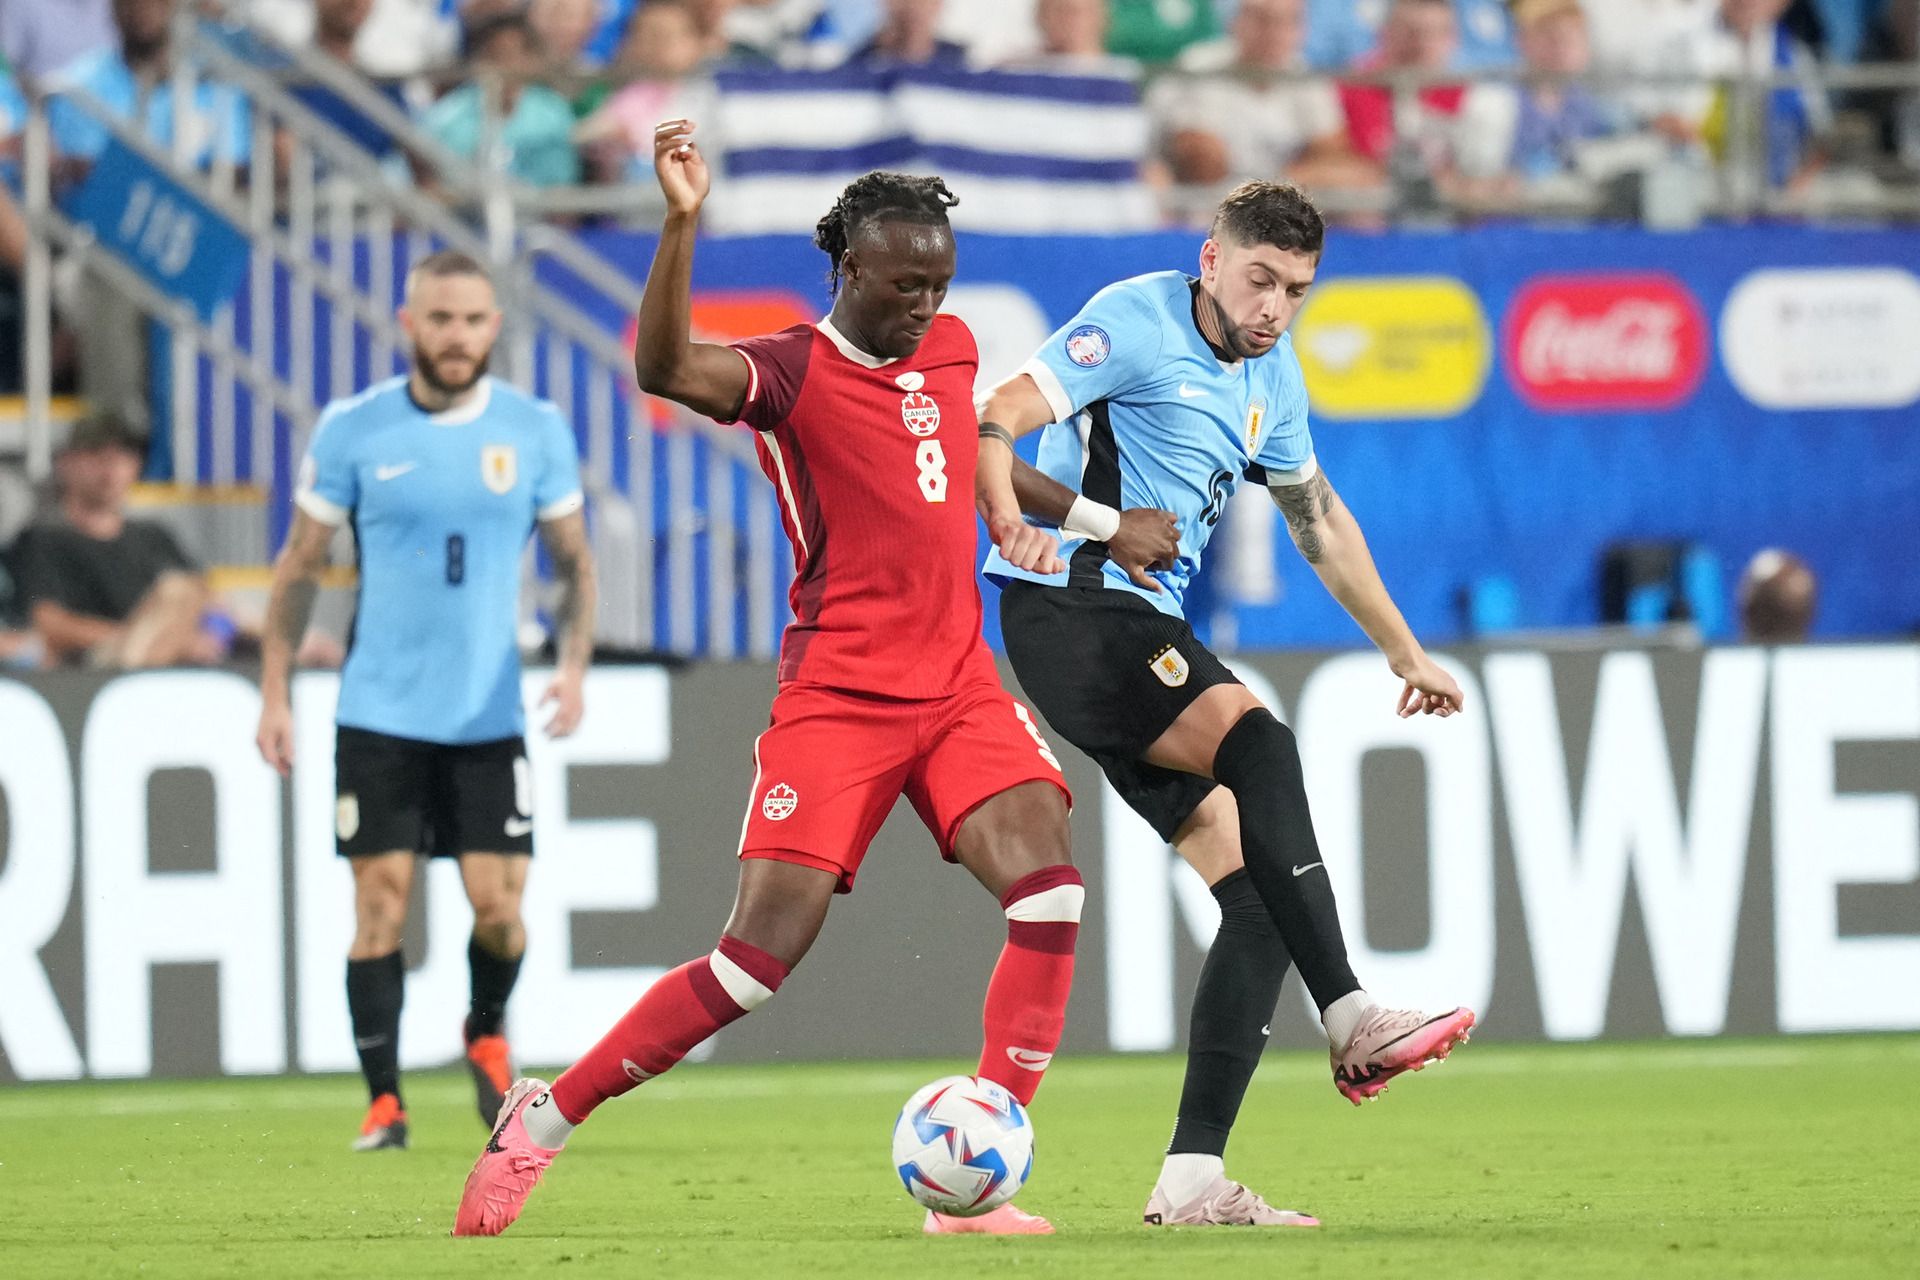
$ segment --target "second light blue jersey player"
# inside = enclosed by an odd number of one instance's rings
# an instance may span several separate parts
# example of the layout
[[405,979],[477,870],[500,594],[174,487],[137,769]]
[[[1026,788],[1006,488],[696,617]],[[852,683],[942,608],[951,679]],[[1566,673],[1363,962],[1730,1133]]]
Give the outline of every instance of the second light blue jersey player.
[[1288,334],[1262,359],[1237,359],[1210,344],[1193,317],[1199,283],[1179,271],[1136,276],[1104,288],[1019,370],[1033,379],[1055,416],[1040,438],[1037,469],[1089,499],[1117,509],[1157,508],[1174,514],[1180,530],[1180,556],[1171,569],[1153,575],[1167,590],[1157,593],[1138,586],[1098,545],[1067,536],[1061,551],[1070,569],[1049,579],[1017,569],[996,554],[989,555],[984,572],[998,582],[1018,578],[1057,585],[1100,586],[1132,592],[1169,614],[1181,615],[1185,590],[1198,571],[1208,539],[1241,478],[1281,484],[1309,476],[1314,465],[1304,380]]
[[340,726],[446,745],[492,741],[525,733],[517,627],[522,555],[537,521],[566,517],[584,503],[574,432],[554,406],[489,377],[467,405],[433,415],[415,404],[405,378],[394,378],[328,408],[319,421],[300,475],[295,502],[312,518],[333,526],[352,521],[358,548],[360,584],[355,632],[342,676],[337,718]]

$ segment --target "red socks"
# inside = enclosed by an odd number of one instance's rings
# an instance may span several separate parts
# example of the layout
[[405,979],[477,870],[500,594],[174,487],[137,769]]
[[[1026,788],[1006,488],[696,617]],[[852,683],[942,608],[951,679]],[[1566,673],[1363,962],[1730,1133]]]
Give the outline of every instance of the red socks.
[[1017,881],[1001,898],[1008,921],[1008,939],[989,984],[984,1011],[985,1045],[977,1074],[1007,1088],[1023,1105],[1030,1103],[1060,1042],[1073,974],[1074,952],[1084,895],[1083,881],[1075,868],[1064,865],[1044,868]]
[[[714,952],[666,973],[587,1053],[555,1081],[550,1092],[559,1111],[571,1124],[580,1124],[600,1104],[671,1068],[699,1043],[772,997],[790,970],[770,954],[725,935]],[[1035,871],[1014,884],[1001,899],[1008,923],[1008,939],[988,987],[983,1016],[986,1043],[977,1073],[1005,1087],[1024,1104],[1030,1103],[1062,1037],[1084,891],[1080,874],[1069,865]]]
[[598,1043],[554,1082],[551,1091],[556,1106],[569,1122],[579,1125],[596,1106],[671,1068],[699,1043],[770,998],[790,972],[787,967],[768,953],[724,934],[715,951],[672,970],[655,983]]

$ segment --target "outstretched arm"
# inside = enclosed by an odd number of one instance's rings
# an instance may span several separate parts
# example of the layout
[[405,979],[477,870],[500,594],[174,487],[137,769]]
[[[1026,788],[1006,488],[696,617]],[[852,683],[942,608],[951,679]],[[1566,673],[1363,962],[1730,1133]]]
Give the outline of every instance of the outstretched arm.
[[749,386],[749,368],[741,354],[727,347],[691,341],[691,271],[699,210],[711,188],[711,175],[692,135],[695,125],[689,120],[667,120],[655,127],[654,165],[668,208],[638,314],[634,359],[637,380],[642,391],[676,401],[706,416],[730,421],[739,415]]
[[1406,682],[1397,707],[1402,718],[1418,713],[1448,715],[1463,708],[1463,695],[1457,683],[1425,653],[1384,586],[1358,524],[1320,469],[1299,483],[1272,485],[1269,491],[1285,517],[1292,540],[1329,591],[1387,658],[1392,671]]

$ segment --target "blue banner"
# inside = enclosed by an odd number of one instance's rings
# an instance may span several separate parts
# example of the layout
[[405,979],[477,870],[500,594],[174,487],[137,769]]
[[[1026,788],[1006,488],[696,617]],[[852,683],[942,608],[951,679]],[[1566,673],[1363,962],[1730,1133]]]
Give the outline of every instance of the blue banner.
[[98,239],[161,291],[192,306],[203,320],[210,320],[220,305],[232,300],[246,271],[249,248],[244,236],[207,203],[115,138],[99,156],[84,182],[66,202],[69,215],[90,227]]
[[[1467,636],[1476,600],[1493,600],[1503,628],[1583,628],[1601,621],[1601,561],[1611,544],[1665,539],[1693,547],[1691,567],[1674,582],[1710,634],[1730,627],[1733,581],[1760,548],[1782,546],[1808,561],[1821,581],[1816,635],[1907,634],[1920,625],[1920,313],[1920,231],[1754,227],[1667,234],[1630,230],[1493,227],[1451,233],[1332,234],[1310,302],[1293,329],[1314,401],[1318,457],[1365,529],[1386,581],[1417,631],[1442,643]],[[1004,376],[1105,283],[1145,271],[1196,267],[1200,237],[1185,233],[1111,237],[960,236],[960,274],[948,307],[969,319],[981,340],[984,375]],[[707,240],[696,255],[696,293],[771,327],[825,310],[825,260],[804,237]],[[1362,638],[1277,530],[1278,599],[1259,604],[1216,597],[1205,613],[1232,621],[1241,647],[1350,644]],[[638,279],[645,277],[653,241],[642,234],[602,233],[592,244]],[[556,268],[546,278],[619,333],[631,318]]]

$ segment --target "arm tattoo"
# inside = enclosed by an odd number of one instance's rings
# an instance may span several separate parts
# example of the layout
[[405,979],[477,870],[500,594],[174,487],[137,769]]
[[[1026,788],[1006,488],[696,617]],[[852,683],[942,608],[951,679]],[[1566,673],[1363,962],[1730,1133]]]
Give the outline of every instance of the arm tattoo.
[[592,557],[586,539],[583,518],[576,514],[547,525],[547,549],[562,589],[555,611],[555,619],[560,635],[556,654],[563,664],[582,669],[590,662],[593,647],[597,584]]
[[1275,488],[1271,491],[1286,520],[1291,537],[1305,559],[1312,564],[1318,564],[1325,554],[1325,545],[1319,525],[1322,517],[1330,513],[1333,493],[1323,473],[1317,472],[1304,484]]
[[979,436],[984,440],[990,438],[999,440],[1007,446],[1010,451],[1014,448],[1014,437],[1008,429],[997,423],[984,421],[979,423]]

